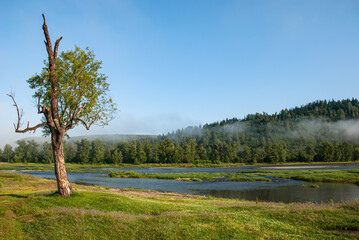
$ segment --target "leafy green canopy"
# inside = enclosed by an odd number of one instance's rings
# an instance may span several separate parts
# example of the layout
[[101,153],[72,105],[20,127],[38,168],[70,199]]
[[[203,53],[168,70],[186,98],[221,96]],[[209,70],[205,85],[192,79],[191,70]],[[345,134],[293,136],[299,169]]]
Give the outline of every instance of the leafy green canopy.
[[[88,130],[93,124],[102,126],[107,125],[109,121],[113,119],[114,114],[117,110],[116,106],[109,95],[109,85],[106,81],[108,77],[98,71],[102,68],[102,62],[95,59],[94,53],[87,48],[84,51],[75,45],[75,50],[62,52],[57,59],[56,66],[57,94],[58,100],[59,122],[61,126],[66,126],[66,131],[82,123]],[[34,76],[27,80],[31,88],[36,90],[34,97],[39,99],[39,105],[43,105],[47,108],[51,108],[51,84],[49,80],[48,62],[44,61],[45,65],[41,73]],[[48,133],[48,126],[45,126],[45,134]]]

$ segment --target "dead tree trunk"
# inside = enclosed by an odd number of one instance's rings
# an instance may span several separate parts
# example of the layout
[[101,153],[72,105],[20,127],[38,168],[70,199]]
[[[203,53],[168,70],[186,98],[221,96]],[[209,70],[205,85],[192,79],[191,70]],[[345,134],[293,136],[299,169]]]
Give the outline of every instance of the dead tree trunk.
[[66,170],[64,155],[63,147],[63,143],[64,133],[62,132],[57,132],[54,130],[52,131],[51,132],[51,139],[53,151],[54,163],[56,177],[57,181],[57,185],[58,191],[61,196],[70,196],[73,191],[71,186],[69,182]]
[[59,117],[58,102],[58,95],[56,73],[56,64],[58,48],[60,42],[62,38],[61,36],[55,43],[54,50],[52,47],[50,38],[44,15],[43,16],[44,21],[43,25],[43,29],[45,37],[45,43],[49,61],[49,66],[48,70],[49,74],[49,81],[51,84],[51,95],[50,110],[48,113],[44,113],[48,122],[50,122],[49,126],[51,133],[51,138],[53,151],[55,170],[57,181],[58,192],[63,196],[70,196],[73,191],[69,182],[67,175],[64,157],[63,148],[63,140],[66,130],[66,126],[61,126]]

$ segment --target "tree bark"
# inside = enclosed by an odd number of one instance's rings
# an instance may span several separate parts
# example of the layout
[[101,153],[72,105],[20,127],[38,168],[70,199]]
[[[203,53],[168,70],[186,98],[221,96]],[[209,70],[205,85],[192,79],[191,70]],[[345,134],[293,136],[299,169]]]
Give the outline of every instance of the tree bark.
[[70,196],[73,191],[73,190],[68,179],[65,163],[64,157],[63,144],[64,132],[59,132],[54,129],[53,128],[51,135],[52,144],[54,160],[55,172],[57,180],[57,185],[59,194],[62,196]]
[[73,191],[71,186],[68,180],[65,163],[63,149],[63,139],[66,131],[66,127],[62,126],[59,121],[57,80],[55,75],[56,71],[56,64],[58,47],[62,37],[55,41],[54,51],[52,48],[51,41],[46,23],[44,13],[43,16],[43,29],[45,37],[45,43],[48,55],[49,62],[49,66],[48,70],[49,74],[49,79],[51,86],[51,111],[45,111],[44,113],[51,131],[51,136],[53,152],[55,169],[55,175],[56,173],[58,191],[61,196],[70,196]]

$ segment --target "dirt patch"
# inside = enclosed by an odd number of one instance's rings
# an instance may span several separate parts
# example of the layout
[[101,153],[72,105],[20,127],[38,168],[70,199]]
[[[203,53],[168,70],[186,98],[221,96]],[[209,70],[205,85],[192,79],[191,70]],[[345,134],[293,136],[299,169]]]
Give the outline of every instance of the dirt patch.
[[168,192],[160,192],[149,190],[141,190],[122,188],[114,188],[96,187],[86,186],[86,187],[79,185],[77,189],[78,190],[92,191],[97,192],[101,192],[119,194],[130,195],[134,196],[155,197],[166,197],[179,198],[202,199],[207,197],[203,196],[187,194]]
[[44,189],[57,189],[57,184],[55,183],[42,183],[35,186],[35,188],[39,190]]
[[205,198],[202,196],[193,195],[189,194],[173,193],[168,193],[152,191],[139,191],[127,189],[111,189],[113,188],[109,189],[108,188],[107,192],[114,193],[119,193],[127,195],[143,196],[148,197],[163,197],[182,198]]
[[334,232],[342,233],[355,235],[358,236],[359,236],[359,230],[338,230]]

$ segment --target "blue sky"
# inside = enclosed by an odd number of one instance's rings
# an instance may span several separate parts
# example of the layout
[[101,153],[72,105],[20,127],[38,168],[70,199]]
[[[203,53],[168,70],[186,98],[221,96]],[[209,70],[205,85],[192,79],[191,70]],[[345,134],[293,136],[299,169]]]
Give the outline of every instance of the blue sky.
[[342,99],[358,97],[359,81],[359,1],[355,0],[190,0],[173,1],[165,0],[116,1],[112,0],[93,1],[89,0],[61,1],[8,1],[0,0],[0,70],[1,74],[0,105],[1,116],[0,123],[0,145],[25,137],[41,135],[40,131],[35,134],[14,134],[12,124],[16,119],[16,112],[7,93],[14,91],[18,103],[24,110],[24,120],[30,120],[30,125],[38,122],[40,118],[37,114],[26,80],[41,69],[46,56],[41,14],[45,13],[52,41],[63,35],[59,51],[71,50],[76,45],[82,48],[89,47],[103,63],[102,72],[108,76],[113,98],[121,111],[109,126],[86,131],[81,126],[69,132],[71,136],[89,134],[161,134],[191,125],[198,125],[234,117],[241,118],[250,113],[261,112],[273,113],[285,108],[299,106],[318,99]]

